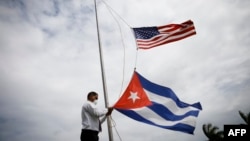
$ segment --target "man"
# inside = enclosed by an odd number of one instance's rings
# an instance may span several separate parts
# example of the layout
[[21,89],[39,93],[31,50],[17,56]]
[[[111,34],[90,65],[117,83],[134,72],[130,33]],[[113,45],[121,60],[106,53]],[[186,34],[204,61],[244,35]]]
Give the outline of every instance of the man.
[[111,106],[110,108],[101,110],[96,107],[97,102],[98,98],[98,94],[97,93],[92,91],[88,93],[87,97],[88,101],[83,104],[82,109],[81,115],[82,119],[82,128],[81,135],[80,137],[81,141],[98,141],[99,139],[98,134],[101,130],[101,122],[102,124],[105,120],[107,116],[111,115],[113,109]]

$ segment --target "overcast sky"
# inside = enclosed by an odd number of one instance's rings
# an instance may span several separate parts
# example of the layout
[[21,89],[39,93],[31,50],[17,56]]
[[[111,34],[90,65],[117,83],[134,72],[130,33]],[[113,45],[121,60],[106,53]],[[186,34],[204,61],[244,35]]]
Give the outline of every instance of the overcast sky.
[[[203,141],[207,140],[202,130],[202,125],[209,123],[217,126],[223,131],[223,124],[235,124],[244,123],[238,112],[240,110],[244,113],[250,113],[250,56],[250,0],[244,0],[127,0],[106,0],[108,7],[101,0],[97,0],[103,57],[109,105],[114,104],[127,86],[135,67],[140,74],[152,82],[172,89],[181,100],[190,103],[201,102],[203,109],[198,117],[194,135],[159,128],[135,121],[115,111],[111,114],[114,121],[113,135],[115,141],[120,140],[115,128],[123,141]],[[75,141],[80,140],[81,124],[81,107],[86,98],[86,94],[90,91],[95,91],[99,93],[99,107],[104,108],[104,101],[95,17],[94,0],[0,0],[0,141],[7,141],[59,141],[68,140]],[[183,40],[147,50],[136,51],[135,39],[129,27],[154,26],[175,23],[181,23],[190,19],[194,22],[197,34]],[[103,125],[103,132],[99,134],[101,141],[108,141],[107,123]],[[119,16],[111,14],[111,7]]]

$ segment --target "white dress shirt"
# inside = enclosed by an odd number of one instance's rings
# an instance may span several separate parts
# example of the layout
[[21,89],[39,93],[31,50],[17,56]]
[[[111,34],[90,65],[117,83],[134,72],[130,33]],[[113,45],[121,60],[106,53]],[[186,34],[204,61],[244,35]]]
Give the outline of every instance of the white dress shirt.
[[[100,124],[104,122],[106,118],[106,113],[109,111],[106,109],[101,110],[97,108],[95,104],[90,101],[88,101],[84,103],[82,107],[81,118],[82,116],[82,129],[86,129],[96,131],[100,132],[98,131],[100,131],[99,127],[99,123]],[[101,117],[103,117],[102,119],[98,119]]]

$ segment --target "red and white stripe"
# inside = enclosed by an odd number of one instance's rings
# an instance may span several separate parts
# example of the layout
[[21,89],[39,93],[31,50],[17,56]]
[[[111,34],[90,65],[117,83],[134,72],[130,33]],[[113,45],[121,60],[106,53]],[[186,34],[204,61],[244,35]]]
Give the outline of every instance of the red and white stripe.
[[148,49],[159,46],[165,44],[183,39],[196,34],[195,28],[193,22],[190,20],[187,21],[181,24],[171,24],[157,27],[160,34],[153,37],[149,39],[136,39],[138,48],[141,49]]

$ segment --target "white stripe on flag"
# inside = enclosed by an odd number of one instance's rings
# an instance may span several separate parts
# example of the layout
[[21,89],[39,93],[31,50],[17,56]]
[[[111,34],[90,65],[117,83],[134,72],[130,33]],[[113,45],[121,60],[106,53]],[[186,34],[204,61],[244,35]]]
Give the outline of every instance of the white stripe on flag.
[[158,95],[146,90],[146,89],[143,90],[147,93],[150,100],[150,101],[155,102],[160,104],[171,111],[173,113],[176,115],[183,115],[188,112],[192,110],[196,110],[198,109],[194,108],[191,106],[185,108],[181,108],[177,106],[175,101],[173,101],[173,99],[165,97]]
[[138,114],[146,119],[147,119],[154,123],[158,125],[165,126],[172,126],[178,123],[183,123],[191,126],[195,126],[196,122],[196,117],[190,116],[187,117],[181,120],[175,121],[170,121],[163,118],[150,109],[146,107],[145,108],[135,109],[132,110],[134,111]]
[[[188,36],[194,33],[195,31],[196,30],[191,30],[187,32],[179,35],[174,35],[174,36],[170,34],[165,34],[167,35],[161,34],[154,37],[154,38],[141,40],[139,39],[137,39],[138,43],[140,47],[145,47],[158,45],[168,41],[170,41],[183,38],[183,37]],[[159,35],[160,36],[162,37],[157,40],[154,40],[155,37],[156,39]],[[152,44],[154,45],[149,45]],[[146,41],[147,40],[149,41]]]

